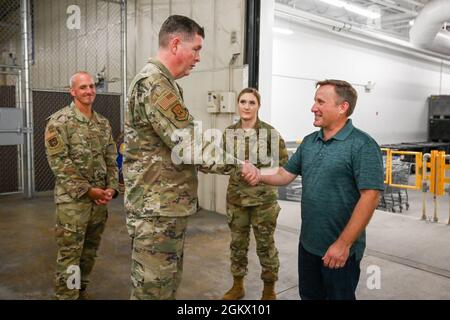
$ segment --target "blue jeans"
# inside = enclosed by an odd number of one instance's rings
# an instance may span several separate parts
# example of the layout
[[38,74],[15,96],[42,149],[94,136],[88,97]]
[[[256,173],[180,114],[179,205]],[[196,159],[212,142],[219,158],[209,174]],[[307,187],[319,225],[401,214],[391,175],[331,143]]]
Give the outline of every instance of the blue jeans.
[[355,293],[359,279],[360,273],[360,264],[361,260],[356,260],[354,254],[348,258],[344,267],[337,269],[332,269],[328,268],[323,265],[322,257],[312,254],[305,250],[299,242],[298,266],[299,286],[299,294],[302,300],[356,300]]

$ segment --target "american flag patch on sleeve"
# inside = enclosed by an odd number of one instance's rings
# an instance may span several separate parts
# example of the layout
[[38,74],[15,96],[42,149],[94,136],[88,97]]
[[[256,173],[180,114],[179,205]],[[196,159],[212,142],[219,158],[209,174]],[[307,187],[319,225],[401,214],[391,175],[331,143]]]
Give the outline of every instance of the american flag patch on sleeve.
[[170,91],[166,91],[157,101],[157,103],[162,109],[166,111],[173,105],[178,101],[178,97],[172,92]]

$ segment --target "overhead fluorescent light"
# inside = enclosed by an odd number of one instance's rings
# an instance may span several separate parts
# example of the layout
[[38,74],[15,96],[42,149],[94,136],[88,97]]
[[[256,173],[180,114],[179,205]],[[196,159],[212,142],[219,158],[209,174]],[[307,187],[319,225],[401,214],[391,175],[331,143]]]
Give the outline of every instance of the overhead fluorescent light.
[[337,7],[344,8],[347,10],[352,12],[369,18],[374,19],[380,18],[381,14],[380,13],[371,11],[354,5],[352,5],[340,0],[319,0],[323,2]]
[[291,29],[282,28],[278,27],[273,27],[273,31],[276,33],[288,35],[290,35],[294,33]]

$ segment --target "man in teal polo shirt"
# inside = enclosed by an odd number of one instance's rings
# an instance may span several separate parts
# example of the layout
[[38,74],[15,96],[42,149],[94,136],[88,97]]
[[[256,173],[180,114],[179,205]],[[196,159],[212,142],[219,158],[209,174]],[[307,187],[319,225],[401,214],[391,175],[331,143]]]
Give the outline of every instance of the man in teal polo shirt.
[[301,299],[354,299],[360,273],[360,263],[365,247],[365,229],[371,218],[379,200],[379,193],[384,189],[383,166],[381,151],[376,141],[366,133],[354,127],[349,117],[355,108],[358,92],[348,83],[341,80],[326,80],[317,82],[314,103],[311,110],[314,114],[314,126],[322,128],[306,137],[285,166],[278,169],[275,174],[266,174],[262,172],[255,178],[243,176],[253,185],[258,182],[274,185],[286,185],[295,179],[297,175],[301,175],[303,187],[301,205],[302,222],[299,246],[299,291]]

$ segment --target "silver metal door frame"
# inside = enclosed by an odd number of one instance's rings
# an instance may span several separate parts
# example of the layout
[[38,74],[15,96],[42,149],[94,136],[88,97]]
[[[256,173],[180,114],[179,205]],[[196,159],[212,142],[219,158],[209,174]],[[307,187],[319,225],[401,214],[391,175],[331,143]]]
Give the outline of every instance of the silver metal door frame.
[[[23,96],[22,85],[23,81],[22,70],[20,66],[0,65],[0,69],[10,69],[6,71],[0,71],[0,74],[13,76],[16,77],[15,86],[15,100],[17,109],[23,110]],[[19,186],[17,191],[8,192],[0,193],[2,195],[20,194],[24,193],[25,179],[24,161],[25,162],[24,144],[17,145],[18,150],[17,154],[18,168],[18,182]],[[20,134],[26,134],[27,129],[26,131],[25,120],[20,129]]]

